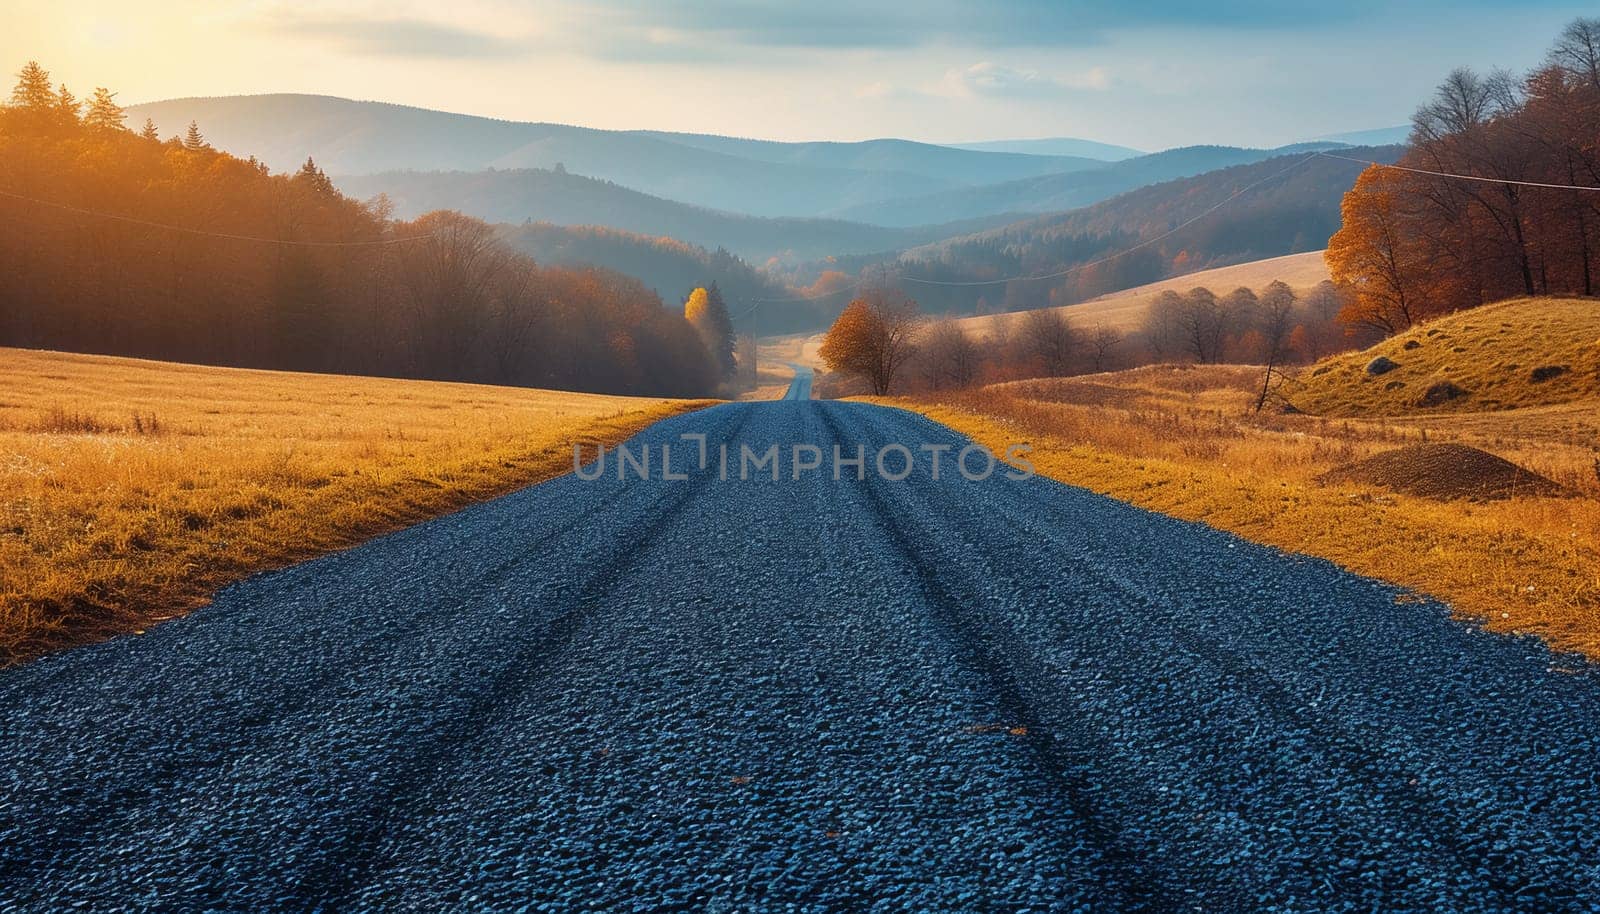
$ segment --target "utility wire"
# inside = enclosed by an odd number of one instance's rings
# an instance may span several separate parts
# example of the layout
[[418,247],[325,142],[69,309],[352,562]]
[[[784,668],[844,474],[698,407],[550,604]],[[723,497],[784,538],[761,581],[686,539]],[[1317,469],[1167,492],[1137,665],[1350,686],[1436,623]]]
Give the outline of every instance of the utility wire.
[[1316,152],[1317,156],[1387,169],[1445,178],[1496,184],[1505,184],[1547,189],[1600,192],[1600,186],[1588,186],[1545,183],[1449,173],[1393,164],[1380,163],[1326,152]]
[[77,214],[102,218],[141,226],[222,239],[270,244],[310,247],[360,247],[389,245],[435,237],[430,233],[396,238],[346,242],[278,239],[216,232],[157,222],[111,213],[87,209],[51,201],[43,200],[0,190],[0,196],[58,209]]

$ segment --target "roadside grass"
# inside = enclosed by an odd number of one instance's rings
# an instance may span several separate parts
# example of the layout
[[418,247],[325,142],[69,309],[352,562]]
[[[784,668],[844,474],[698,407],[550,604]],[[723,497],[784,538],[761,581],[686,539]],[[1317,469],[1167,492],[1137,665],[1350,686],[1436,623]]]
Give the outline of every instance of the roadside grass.
[[[1326,558],[1349,570],[1437,597],[1495,630],[1537,632],[1556,645],[1600,658],[1600,481],[1595,467],[1600,398],[1554,407],[1439,417],[1350,420],[1251,411],[1261,369],[1241,366],[1186,367],[1162,366],[1080,378],[1014,382],[961,393],[876,401],[918,411],[998,450],[1013,441],[1029,441],[1036,450],[1029,456],[1040,474],[1172,516],[1201,522],[1286,551]],[[1576,498],[1517,498],[1493,502],[1435,501],[1364,485],[1318,483],[1321,474],[1375,453],[1422,441],[1458,441],[1491,450],[1576,490]]]
[[199,607],[221,586],[250,574],[314,556],[561,474],[571,467],[573,441],[618,443],[652,422],[707,404],[703,401],[673,401],[459,384],[230,369],[0,348],[0,664],[138,629]]
[[[1283,391],[1288,401],[1308,413],[1336,416],[1390,416],[1448,412],[1472,412],[1552,405],[1600,397],[1600,300],[1540,298],[1511,300],[1465,311],[1423,324],[1366,350],[1332,357],[1305,371]],[[1381,374],[1368,374],[1367,365],[1382,356],[1398,366]]]

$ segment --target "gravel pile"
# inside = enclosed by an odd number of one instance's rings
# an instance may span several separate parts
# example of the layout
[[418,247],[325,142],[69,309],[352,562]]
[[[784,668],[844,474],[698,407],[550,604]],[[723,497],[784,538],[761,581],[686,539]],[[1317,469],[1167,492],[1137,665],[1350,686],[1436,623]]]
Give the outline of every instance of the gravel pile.
[[1560,497],[1572,494],[1552,480],[1478,448],[1452,443],[1433,443],[1412,445],[1384,452],[1324,474],[1319,480],[1324,483],[1352,483],[1385,487],[1401,493],[1443,500],[1460,499],[1490,500],[1517,497]]

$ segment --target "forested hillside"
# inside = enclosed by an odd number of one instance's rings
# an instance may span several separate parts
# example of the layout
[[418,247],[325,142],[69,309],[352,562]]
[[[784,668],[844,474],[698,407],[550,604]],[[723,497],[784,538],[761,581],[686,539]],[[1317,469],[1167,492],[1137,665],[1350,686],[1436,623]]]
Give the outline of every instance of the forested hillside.
[[450,211],[397,222],[383,208],[344,197],[311,161],[292,174],[272,174],[265,165],[216,151],[193,124],[181,141],[126,130],[123,113],[103,88],[86,107],[30,63],[0,117],[0,345],[142,356],[192,362],[494,382],[624,393],[701,394],[715,386],[708,354],[681,314],[635,280],[605,270],[540,267],[502,242],[491,225]]
[[1341,144],[1321,143],[1267,150],[1219,146],[1196,146],[1179,148],[1123,160],[1096,169],[1033,177],[995,184],[938,191],[930,194],[860,205],[829,213],[836,217],[886,225],[906,226],[980,217],[1000,213],[1048,213],[1080,208],[1144,186],[1318,148],[1332,148]]
[[653,196],[613,183],[553,169],[426,172],[388,172],[372,175],[334,176],[342,190],[363,199],[384,193],[402,218],[445,207],[491,221],[515,224],[531,221],[571,226],[601,226],[653,236],[666,236],[711,249],[724,247],[759,265],[771,260],[786,262],[844,254],[889,252],[1009,222],[1004,216],[955,223],[907,228],[889,228],[839,220],[803,218],[766,218],[716,210]]
[[[1066,304],[1196,270],[1321,249],[1340,225],[1340,200],[1361,172],[1359,164],[1301,153],[1143,188],[1077,211],[1049,215],[907,251],[897,267],[905,277],[956,283],[1073,272],[1046,280],[1024,280],[973,286],[918,285],[918,297],[927,311],[971,311],[982,305],[990,310],[1015,310]],[[1339,151],[1356,159],[1392,161],[1400,156],[1402,146]],[[1160,236],[1216,207],[1220,208],[1167,238]]]
[[[543,223],[503,227],[504,238],[513,247],[547,266],[601,266],[635,277],[668,301],[682,301],[692,289],[716,284],[731,303],[780,298],[794,294],[785,286],[721,247],[713,251],[669,237],[643,235],[600,226],[560,226]],[[762,328],[739,326],[741,332],[753,332]]]

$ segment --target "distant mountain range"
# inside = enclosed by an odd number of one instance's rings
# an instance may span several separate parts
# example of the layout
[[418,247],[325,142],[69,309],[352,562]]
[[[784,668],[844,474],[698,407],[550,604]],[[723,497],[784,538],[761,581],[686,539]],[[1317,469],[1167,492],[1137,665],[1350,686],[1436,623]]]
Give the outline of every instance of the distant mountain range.
[[1033,155],[1053,155],[1076,156],[1105,161],[1117,161],[1147,154],[1143,151],[1128,147],[1069,137],[991,141],[950,144],[953,148],[980,151],[1018,153]]
[[[539,259],[559,263],[591,262],[638,276],[672,301],[689,285],[715,279],[740,299],[784,298],[782,280],[806,286],[822,271],[854,271],[894,260],[928,278],[956,281],[1032,275],[1082,264],[1148,240],[1247,183],[1313,150],[1405,139],[1405,126],[1347,133],[1275,149],[1196,145],[1153,153],[1068,137],[939,145],[891,139],[856,142],[784,142],[688,133],[601,130],[557,124],[517,122],[307,94],[165,100],[128,109],[134,124],[148,117],[169,137],[196,121],[210,143],[288,171],[312,156],[344,192],[363,198],[385,193],[403,218],[435,209],[454,209],[505,225],[509,239]],[[1209,266],[1320,248],[1339,223],[1339,200],[1360,169],[1316,159],[1172,238],[1060,282],[922,288],[931,310],[971,310],[979,301],[1014,309],[1071,300]],[[827,319],[832,300],[763,310],[762,330],[796,329]],[[1352,150],[1364,157],[1394,159],[1399,147]]]
[[601,130],[557,124],[512,122],[390,104],[319,96],[282,94],[169,100],[128,108],[133,124],[150,117],[165,137],[178,134],[193,120],[213,146],[243,155],[254,155],[277,171],[293,169],[312,156],[330,174],[366,174],[398,170],[479,170],[565,167],[569,172],[612,181],[652,195],[751,215],[808,217],[873,201],[1040,175],[1094,168],[1104,163],[1087,157],[974,151],[900,140],[878,140],[855,143],[783,143],[701,135]]
[[1251,149],[1221,146],[1198,146],[1178,148],[1107,164],[1097,169],[1037,177],[857,205],[831,213],[834,217],[894,226],[905,226],[958,220],[1008,212],[1058,212],[1087,206],[1139,187],[1283,155],[1337,146],[1333,143],[1291,145],[1275,149]]
[[1392,127],[1364,130],[1334,134],[1314,138],[1315,141],[1334,142],[1358,146],[1370,146],[1403,145],[1407,143],[1412,129],[1410,125],[1402,125]]
[[709,249],[724,248],[759,265],[774,258],[786,262],[821,258],[837,254],[886,253],[1014,221],[1016,214],[996,214],[976,219],[918,227],[888,227],[831,219],[759,217],[695,206],[645,194],[618,184],[554,170],[518,169],[510,170],[427,172],[388,172],[372,175],[341,175],[334,179],[341,191],[361,199],[386,194],[400,217],[410,218],[435,209],[456,209],[493,222],[516,224],[530,222],[569,226],[601,226],[649,236],[665,236]]

